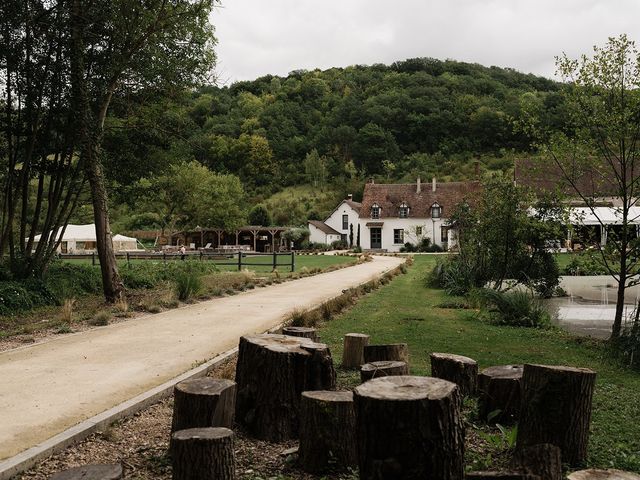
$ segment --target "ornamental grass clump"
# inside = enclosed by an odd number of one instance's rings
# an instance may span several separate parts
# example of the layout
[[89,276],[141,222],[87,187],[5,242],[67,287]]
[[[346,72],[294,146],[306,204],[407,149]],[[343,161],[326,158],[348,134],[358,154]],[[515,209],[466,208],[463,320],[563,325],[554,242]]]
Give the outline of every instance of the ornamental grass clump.
[[177,274],[174,280],[175,290],[178,300],[183,301],[183,302],[188,300],[199,293],[202,288],[202,282],[200,274],[192,271],[185,271]]
[[496,324],[520,327],[542,328],[549,327],[551,318],[550,315],[539,300],[534,297],[532,293],[526,290],[515,290],[507,292],[484,288],[474,290],[470,293],[470,297],[474,303],[478,304],[488,316],[490,321]]

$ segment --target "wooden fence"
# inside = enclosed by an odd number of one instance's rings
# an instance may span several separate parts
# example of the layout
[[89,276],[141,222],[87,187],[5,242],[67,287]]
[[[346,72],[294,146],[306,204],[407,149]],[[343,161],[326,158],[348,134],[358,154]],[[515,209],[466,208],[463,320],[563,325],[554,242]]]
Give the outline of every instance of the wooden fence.
[[[199,261],[214,261],[215,265],[226,266],[236,266],[239,272],[245,267],[253,266],[270,267],[274,269],[281,267],[287,267],[291,269],[291,273],[295,271],[295,252],[277,253],[241,252],[218,253],[199,251],[194,252],[187,252],[183,255],[179,253],[153,252],[134,252],[118,253],[115,255],[117,260],[126,260],[128,266],[132,260],[153,260],[166,262],[173,261],[198,260]],[[99,259],[96,253],[89,254],[59,254],[59,258],[65,260],[91,260],[92,265],[99,265]],[[255,261],[256,258],[264,258],[264,261]],[[280,259],[286,259],[285,263]],[[270,257],[269,259],[263,257]]]

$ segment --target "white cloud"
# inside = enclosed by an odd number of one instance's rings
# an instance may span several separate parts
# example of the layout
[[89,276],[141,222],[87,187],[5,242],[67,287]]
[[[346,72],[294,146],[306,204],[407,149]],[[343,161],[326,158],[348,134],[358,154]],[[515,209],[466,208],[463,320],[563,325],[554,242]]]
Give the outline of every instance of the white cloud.
[[590,52],[593,45],[602,45],[608,37],[626,33],[640,42],[640,0],[466,0],[223,0],[223,6],[215,10],[212,16],[218,39],[218,73],[222,81],[246,80],[267,74],[285,75],[295,69],[326,68],[356,64],[387,63],[412,57],[452,58],[457,60],[509,67],[550,77],[555,73],[554,57],[564,52],[573,57]]

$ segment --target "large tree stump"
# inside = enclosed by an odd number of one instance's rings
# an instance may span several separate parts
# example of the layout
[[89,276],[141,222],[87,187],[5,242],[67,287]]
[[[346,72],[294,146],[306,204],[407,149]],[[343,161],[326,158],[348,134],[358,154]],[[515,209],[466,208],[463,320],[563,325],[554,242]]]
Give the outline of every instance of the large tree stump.
[[549,443],[557,446],[561,449],[562,461],[571,465],[577,465],[586,460],[593,392],[595,384],[596,373],[590,369],[559,366],[547,366],[526,364],[524,368],[522,383],[522,403],[517,438],[517,448],[544,443]]
[[430,356],[432,376],[438,378],[450,381],[458,385],[463,396],[471,396],[475,395],[476,391],[478,371],[478,365],[476,361],[468,357],[458,355],[443,353],[432,353]]
[[357,333],[349,333],[344,336],[344,347],[342,361],[342,368],[359,368],[364,362],[364,348],[368,345],[370,337],[368,335]]
[[478,375],[479,417],[492,423],[512,423],[518,420],[521,398],[521,381],[523,369],[523,365],[506,365],[486,368]]
[[96,464],[92,465],[86,465],[69,469],[55,474],[50,477],[50,480],[119,480],[123,479],[123,469],[121,464]]
[[409,371],[406,363],[399,361],[379,361],[362,365],[360,370],[361,376],[361,383],[375,378],[385,376],[391,376],[408,375]]
[[364,363],[369,363],[377,361],[401,361],[409,365],[408,352],[408,348],[406,343],[399,343],[397,344],[369,345],[364,347]]
[[185,429],[194,428],[219,427],[232,428],[235,410],[236,383],[230,380],[205,377],[179,382],[174,389],[174,402],[172,426],[172,432]]
[[381,480],[426,478],[444,480],[463,479],[464,428],[461,416],[461,406],[462,398],[456,385],[445,380],[428,377],[404,376],[390,376],[372,379],[353,390],[356,410],[358,449],[360,478]]
[[562,469],[561,452],[559,447],[549,444],[539,444],[523,448],[516,451],[511,461],[511,467],[517,470],[539,476],[543,480],[563,480]]
[[172,436],[172,452],[173,480],[200,480],[204,479],[233,480],[235,472],[235,462],[233,442],[233,433],[230,429],[219,427],[214,428],[196,428],[177,431]]
[[288,326],[282,328],[282,334],[284,335],[300,337],[309,338],[315,342],[319,340],[317,331],[315,328],[307,327]]
[[571,473],[567,477],[568,480],[640,480],[640,475],[634,473],[613,469],[588,469]]
[[324,472],[330,469],[341,471],[357,466],[357,460],[355,434],[355,416],[352,391],[309,391],[302,393],[301,406],[299,457],[301,467],[308,472],[315,473]]
[[539,476],[527,473],[515,472],[510,472],[478,471],[476,472],[470,472],[465,475],[465,478],[469,480],[490,480],[494,479],[507,480],[542,480]]
[[329,350],[325,344],[316,343],[306,338],[267,334],[240,337],[236,374],[237,391],[236,402],[236,420],[247,428],[250,433],[259,438],[272,441],[279,441],[298,437],[300,395],[303,391],[316,390],[329,390],[335,388],[335,372]]

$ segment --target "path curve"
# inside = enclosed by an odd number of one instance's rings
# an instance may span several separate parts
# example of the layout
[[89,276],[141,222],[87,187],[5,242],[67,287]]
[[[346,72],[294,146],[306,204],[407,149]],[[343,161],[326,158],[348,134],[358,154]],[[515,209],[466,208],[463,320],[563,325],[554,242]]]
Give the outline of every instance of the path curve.
[[53,339],[45,342],[0,353],[0,461],[34,446],[76,424],[180,375],[194,366],[236,346],[241,335],[265,331],[278,325],[286,314],[296,308],[303,309],[315,306],[341,293],[344,289],[361,284],[399,265],[403,260],[393,257],[374,256],[371,262],[209,301]]

